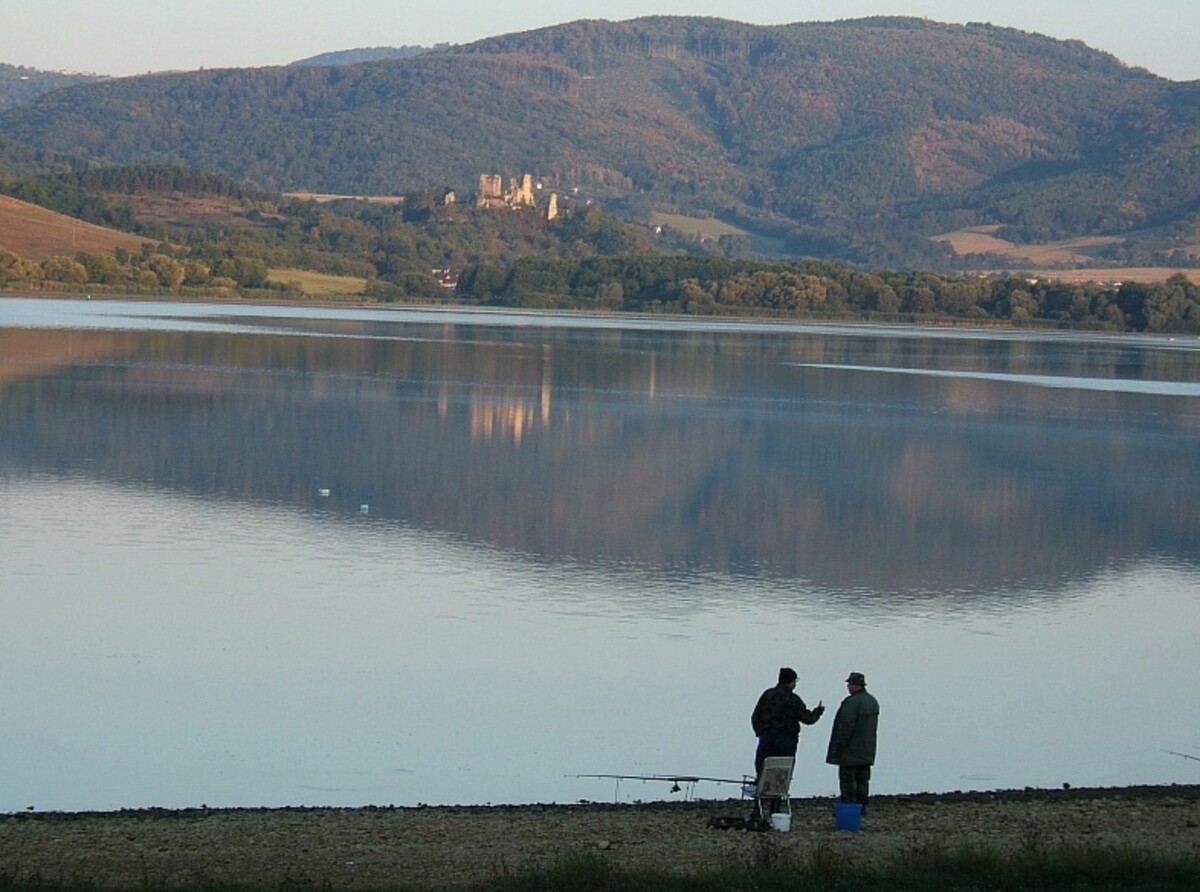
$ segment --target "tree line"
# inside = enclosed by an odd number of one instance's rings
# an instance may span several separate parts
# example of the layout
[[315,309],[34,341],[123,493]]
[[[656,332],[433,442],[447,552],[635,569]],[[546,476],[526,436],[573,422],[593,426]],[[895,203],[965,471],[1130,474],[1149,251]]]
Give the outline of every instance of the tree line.
[[177,255],[170,246],[146,243],[140,255],[118,248],[113,254],[80,252],[74,256],[53,255],[38,261],[26,259],[8,251],[0,250],[0,286],[13,285],[34,288],[49,286],[77,286],[94,285],[104,289],[179,293],[187,289],[261,289],[269,287],[268,267],[261,258],[241,256],[208,257]]
[[[859,319],[869,321],[959,321],[972,324],[1045,325],[1097,330],[1160,333],[1200,333],[1200,288],[1181,273],[1161,283],[1081,284],[1007,276],[993,278],[945,276],[929,272],[867,272],[824,261],[772,263],[681,255],[603,255],[579,259],[533,258],[473,264],[462,271],[454,298],[466,304],[527,308],[801,319]],[[53,256],[34,262],[0,250],[0,284],[30,287],[95,285],[101,288],[181,293],[189,289],[238,289],[250,292],[273,287],[264,258],[211,251],[191,251],[146,243],[140,255],[119,249],[113,254],[78,253],[75,257]],[[445,299],[445,293],[421,264],[397,262],[387,276],[369,276],[367,294],[383,301]]]
[[941,275],[930,272],[897,271],[872,273],[829,262],[762,263],[709,257],[640,255],[574,259],[524,258],[507,265],[484,263],[467,268],[459,279],[459,298],[483,304],[518,307],[721,315],[764,315],[787,318],[852,318],[907,321],[958,320],[980,324],[1051,325],[1113,331],[1156,332],[1200,332],[1200,289],[1181,273],[1162,283],[1082,284],[1008,276],[994,277]]
[[[168,166],[136,165],[124,168],[9,181],[2,190],[94,222],[112,222],[147,239],[142,252],[50,257],[37,262],[0,252],[0,284],[89,286],[182,292],[190,288],[235,288],[251,291],[271,287],[267,270],[282,266],[364,278],[368,295],[388,301],[445,299],[446,293],[431,274],[432,267],[461,270],[456,298],[467,303],[503,306],[718,315],[761,315],[785,318],[851,318],[881,320],[961,320],[977,324],[1054,325],[1117,331],[1192,332],[1200,330],[1197,287],[1182,274],[1159,284],[1128,283],[1112,287],[1047,280],[897,270],[883,256],[871,272],[834,261],[772,262],[739,258],[738,244],[691,245],[621,221],[597,206],[566,200],[564,215],[552,222],[537,213],[497,213],[440,204],[437,191],[409,194],[401,204],[389,207],[354,201],[332,206],[274,198],[219,175]],[[230,218],[187,223],[139,223],[116,197],[145,190],[221,196]],[[719,255],[683,252],[715,249]]]

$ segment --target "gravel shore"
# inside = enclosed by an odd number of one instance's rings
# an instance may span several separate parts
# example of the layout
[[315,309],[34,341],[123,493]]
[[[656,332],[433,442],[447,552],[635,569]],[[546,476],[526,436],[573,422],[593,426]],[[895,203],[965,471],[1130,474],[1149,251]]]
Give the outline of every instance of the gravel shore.
[[710,827],[710,818],[746,815],[750,803],[738,800],[610,805],[596,803],[473,807],[136,810],[106,813],[17,813],[0,816],[0,881],[51,885],[84,884],[102,888],[173,888],[202,885],[311,885],[341,890],[407,885],[430,888],[463,885],[543,867],[578,854],[593,854],[618,866],[688,873],[760,863],[776,856],[801,858],[818,850],[840,859],[873,860],[973,843],[1004,850],[1065,847],[1116,848],[1200,859],[1200,785],[1101,789],[1035,790],[877,797],[859,833],[836,830],[830,799],[794,799],[791,832],[758,832]]

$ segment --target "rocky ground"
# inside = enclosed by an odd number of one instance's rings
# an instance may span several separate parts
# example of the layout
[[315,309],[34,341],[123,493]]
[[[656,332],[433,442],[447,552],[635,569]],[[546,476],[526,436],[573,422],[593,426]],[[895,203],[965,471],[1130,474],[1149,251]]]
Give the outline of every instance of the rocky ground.
[[735,800],[647,804],[327,809],[145,810],[104,813],[19,813],[0,816],[0,886],[7,882],[132,887],[301,884],[340,889],[412,885],[438,887],[470,883],[544,866],[574,855],[590,854],[624,867],[650,867],[683,873],[765,862],[780,857],[831,856],[840,859],[879,859],[902,853],[952,849],[965,841],[1003,850],[1050,849],[1062,846],[1115,847],[1200,859],[1200,786],[1011,791],[986,793],[878,797],[858,833],[836,830],[830,800],[794,800],[791,832],[759,832],[711,827],[710,819],[745,815],[749,803]]

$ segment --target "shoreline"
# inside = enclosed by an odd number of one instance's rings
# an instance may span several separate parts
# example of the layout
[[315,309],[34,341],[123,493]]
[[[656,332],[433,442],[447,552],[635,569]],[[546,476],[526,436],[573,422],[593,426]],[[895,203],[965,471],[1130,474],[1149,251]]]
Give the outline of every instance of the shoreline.
[[759,327],[766,331],[790,328],[815,329],[844,329],[944,336],[992,336],[998,338],[1089,338],[1184,344],[1193,340],[1200,342],[1200,335],[1061,326],[1050,323],[1016,326],[997,321],[984,324],[980,320],[945,317],[918,321],[867,319],[856,316],[834,317],[788,317],[768,315],[712,315],[580,309],[547,309],[495,306],[448,302],[413,303],[383,302],[350,296],[345,299],[311,298],[246,297],[237,295],[161,295],[88,292],[9,291],[0,289],[0,299],[53,300],[148,303],[271,309],[366,310],[393,313],[418,312],[477,315],[482,318],[508,316],[531,319],[539,318],[604,322],[618,329],[624,321],[630,324],[660,322],[685,325],[701,330],[716,330]]
[[[695,797],[688,799],[649,799],[618,802],[594,799],[579,799],[568,802],[460,803],[419,803],[411,805],[365,803],[353,805],[260,805],[238,806],[125,806],[108,809],[38,809],[34,807],[0,812],[0,823],[10,820],[71,820],[125,816],[164,817],[249,813],[360,812],[420,812],[439,811],[499,812],[521,810],[581,809],[646,810],[738,804],[751,808],[753,797]],[[1099,797],[1152,799],[1179,796],[1200,798],[1200,781],[1193,783],[1180,782],[1127,784],[1107,786],[1074,786],[968,789],[871,794],[871,804],[886,803],[975,802],[1092,799]],[[837,799],[836,792],[827,795],[795,796],[789,798],[793,806],[831,804]]]
[[22,812],[0,815],[0,875],[14,885],[84,885],[96,888],[313,885],[334,889],[466,887],[552,867],[574,858],[597,858],[616,869],[688,875],[735,869],[768,855],[789,863],[832,853],[849,864],[884,865],[913,855],[975,848],[1004,854],[1065,851],[1124,851],[1152,858],[1180,859],[1200,866],[1200,783],[1145,786],[899,794],[874,797],[860,833],[836,830],[831,797],[793,799],[790,832],[755,832],[711,827],[712,818],[747,815],[751,800],[533,805],[307,807],[215,809],[137,809],[109,812]]

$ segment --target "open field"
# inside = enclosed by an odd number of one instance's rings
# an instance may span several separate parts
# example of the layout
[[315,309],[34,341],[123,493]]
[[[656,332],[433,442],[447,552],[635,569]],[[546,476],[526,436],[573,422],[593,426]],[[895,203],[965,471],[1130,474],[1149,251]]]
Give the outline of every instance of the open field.
[[269,269],[269,281],[293,284],[307,296],[320,298],[362,294],[366,285],[366,280],[358,277],[341,276],[296,269]]
[[748,239],[751,249],[767,257],[776,257],[781,254],[783,245],[780,240],[757,235],[715,218],[700,218],[654,211],[651,215],[651,225],[669,227],[685,235],[707,240],[716,241],[723,235],[742,236]]
[[314,201],[320,203],[342,200],[355,200],[388,205],[402,204],[404,200],[403,196],[357,195],[306,192],[283,192],[284,197],[305,201]]
[[[967,228],[935,236],[932,240],[945,242],[958,254],[996,254],[997,268],[1008,269],[1019,264],[1019,272],[1032,278],[1051,279],[1074,283],[1096,282],[1101,283],[1138,282],[1150,284],[1165,281],[1173,275],[1183,272],[1192,282],[1200,284],[1200,269],[1160,267],[1098,267],[1093,265],[1096,257],[1096,249],[1123,241],[1118,237],[1087,237],[1045,244],[1020,246],[995,236],[1000,226],[990,225]],[[1051,268],[1059,265],[1076,267],[1067,269]],[[993,269],[981,272],[997,272]]]
[[571,859],[594,858],[618,870],[654,870],[680,876],[762,864],[814,863],[823,858],[851,868],[885,865],[919,854],[982,848],[1002,855],[1060,851],[1130,854],[1188,860],[1200,875],[1200,786],[1174,786],[1081,790],[1036,790],[876,797],[859,833],[836,830],[829,799],[795,799],[790,833],[712,828],[710,818],[743,816],[751,805],[742,800],[607,805],[603,804],[333,809],[329,808],[152,810],[73,814],[18,813],[0,817],[0,874],[9,884],[122,888],[305,887],[335,889],[477,887],[508,875],[543,870]]
[[974,253],[996,253],[1036,266],[1055,264],[1087,264],[1095,261],[1095,249],[1121,242],[1121,238],[1113,236],[1086,237],[1058,242],[1035,245],[1021,245],[999,238],[995,234],[1001,227],[997,225],[988,225],[968,228],[931,237],[936,241],[946,242],[959,255]]
[[1163,282],[1181,273],[1194,284],[1200,284],[1200,269],[1191,268],[1143,267],[1120,267],[1116,268],[1085,268],[1066,270],[1057,269],[1023,270],[1021,274],[1044,280],[1056,280],[1075,284],[1088,283],[1114,284],[1128,282],[1151,284]]
[[73,257],[79,252],[98,253],[113,253],[118,247],[134,253],[139,252],[146,239],[81,221],[11,197],[0,195],[0,250],[10,251],[26,259],[39,261],[47,257],[59,255]]
[[[154,193],[133,193],[107,196],[116,202],[129,204],[140,222],[171,223],[199,226],[211,223],[239,228],[252,228],[264,225],[263,220],[273,216],[265,213],[256,219],[250,219],[245,208],[237,201],[220,196],[194,195],[179,193],[164,194]],[[284,219],[277,215],[273,215],[274,219]]]
[[998,238],[993,234],[1001,228],[998,224],[965,228],[957,231],[931,236],[932,241],[946,242],[957,254],[980,253],[1007,253],[1016,247],[1013,242]]
[[685,234],[703,238],[715,240],[724,235],[744,236],[749,237],[750,233],[746,231],[715,218],[699,218],[669,213],[653,212],[651,216],[651,225],[670,227]]

